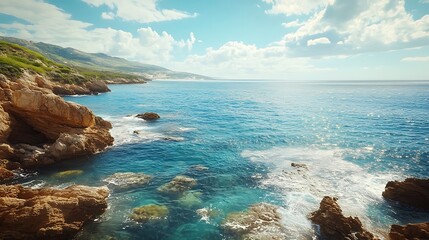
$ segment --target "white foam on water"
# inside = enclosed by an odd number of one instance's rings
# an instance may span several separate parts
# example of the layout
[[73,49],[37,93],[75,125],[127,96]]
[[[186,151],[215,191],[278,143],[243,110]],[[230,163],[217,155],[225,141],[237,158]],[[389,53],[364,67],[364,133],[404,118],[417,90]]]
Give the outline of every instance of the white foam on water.
[[177,134],[195,130],[192,128],[178,127],[172,130],[166,131],[162,130],[162,126],[155,127],[143,120],[133,116],[121,117],[103,116],[103,118],[112,123],[113,128],[110,131],[111,135],[115,138],[114,145],[117,146],[127,144],[131,144],[140,142],[163,141],[184,141],[185,139]]
[[[262,151],[243,151],[242,156],[256,162],[266,163],[270,169],[267,177],[260,180],[263,186],[273,187],[281,193],[284,201],[282,212],[284,225],[291,239],[311,239],[314,235],[308,215],[318,209],[320,202],[324,196],[339,197],[338,202],[342,209],[345,216],[358,216],[368,230],[379,231],[372,223],[366,212],[368,206],[382,202],[382,193],[387,182],[399,178],[398,174],[382,173],[370,173],[365,169],[344,159],[344,155],[354,154],[358,155],[370,152],[374,149],[370,147],[355,150],[335,148],[323,149],[309,147],[307,148],[274,148]],[[308,169],[291,167],[291,163],[304,163]]]

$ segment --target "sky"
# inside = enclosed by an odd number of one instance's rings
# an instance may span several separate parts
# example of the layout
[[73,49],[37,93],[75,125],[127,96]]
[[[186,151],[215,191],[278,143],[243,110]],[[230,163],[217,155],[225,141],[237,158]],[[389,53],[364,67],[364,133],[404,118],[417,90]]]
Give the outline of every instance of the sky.
[[0,35],[10,36],[75,48],[86,52],[101,53],[149,64],[159,65],[173,70],[190,72],[215,77],[233,79],[329,80],[429,80],[429,0],[150,0],[0,0]]

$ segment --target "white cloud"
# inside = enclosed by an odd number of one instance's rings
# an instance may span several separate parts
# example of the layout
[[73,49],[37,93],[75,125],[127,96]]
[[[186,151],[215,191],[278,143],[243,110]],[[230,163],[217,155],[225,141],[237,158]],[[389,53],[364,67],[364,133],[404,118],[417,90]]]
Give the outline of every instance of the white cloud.
[[307,46],[312,46],[322,44],[329,44],[331,43],[329,39],[325,37],[320,38],[312,39],[311,39],[307,41]]
[[297,19],[295,20],[290,22],[282,23],[282,26],[286,28],[290,28],[299,27],[305,24],[301,22]]
[[272,78],[293,79],[302,78],[303,73],[307,74],[313,72],[324,72],[332,70],[327,68],[318,68],[309,63],[309,58],[288,58],[288,49],[283,46],[278,45],[274,45],[262,48],[240,42],[231,41],[226,43],[217,49],[211,48],[206,49],[205,53],[200,55],[193,55],[189,56],[182,62],[173,63],[171,67],[178,70],[187,71],[196,71],[214,77],[227,77],[241,78],[264,79],[268,77]]
[[[171,35],[166,32],[159,33],[150,28],[141,28],[133,33],[121,30],[110,28],[90,28],[91,24],[71,19],[71,15],[66,13],[53,5],[39,0],[23,0],[19,1],[0,1],[0,13],[10,15],[24,20],[29,23],[20,23],[0,24],[0,31],[5,33],[10,36],[55,44],[66,47],[71,47],[88,52],[100,52],[119,57],[157,64],[162,64],[172,59],[172,52],[176,48],[192,47],[196,40],[193,34],[186,40],[176,40]],[[186,42],[183,46],[182,42]]]
[[173,9],[158,9],[157,4],[158,0],[81,0],[84,2],[93,6],[98,7],[105,5],[111,10],[115,17],[117,17],[127,21],[136,21],[142,23],[159,22],[164,21],[177,20],[196,16],[196,14],[191,14],[186,12]]
[[429,56],[422,56],[420,57],[406,57],[401,60],[401,61],[406,62],[429,62]]
[[271,9],[266,11],[267,13],[272,14],[284,14],[288,16],[293,15],[305,15],[310,14],[324,7],[333,0],[261,0],[264,2],[273,6]]
[[103,20],[104,19],[109,20],[113,20],[115,18],[115,14],[112,12],[103,12],[101,16]]
[[[323,9],[313,14],[305,23],[295,31],[284,36],[283,42],[286,46],[290,47],[295,54],[299,56],[317,56],[343,54],[352,54],[375,51],[384,51],[429,45],[429,15],[426,15],[419,19],[415,20],[411,14],[405,10],[405,0],[379,0],[375,1],[369,0],[335,0]],[[316,51],[308,49],[310,39],[325,38],[339,44],[330,44],[320,48]]]

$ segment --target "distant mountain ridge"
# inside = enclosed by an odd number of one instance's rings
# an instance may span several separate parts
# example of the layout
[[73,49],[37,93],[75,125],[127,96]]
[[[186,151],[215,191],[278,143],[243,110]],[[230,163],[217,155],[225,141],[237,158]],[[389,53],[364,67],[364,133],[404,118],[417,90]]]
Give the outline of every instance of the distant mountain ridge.
[[101,71],[115,71],[127,73],[131,73],[139,75],[149,79],[210,79],[210,77],[201,75],[183,72],[178,72],[165,68],[159,66],[132,61],[129,61],[123,58],[113,57],[103,53],[88,53],[72,48],[64,48],[56,45],[40,42],[35,42],[17,38],[0,36],[0,40],[1,40],[17,44],[38,52],[50,59],[57,62],[72,66],[88,68]]

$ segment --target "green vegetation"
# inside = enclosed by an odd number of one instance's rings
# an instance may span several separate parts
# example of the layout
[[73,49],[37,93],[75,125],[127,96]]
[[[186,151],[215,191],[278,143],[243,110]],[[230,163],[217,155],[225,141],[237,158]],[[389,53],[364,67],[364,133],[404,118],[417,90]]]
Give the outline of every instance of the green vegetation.
[[124,79],[131,80],[140,79],[138,75],[90,69],[82,67],[69,66],[52,61],[41,54],[37,52],[16,44],[0,40],[0,73],[3,74],[12,79],[16,79],[22,76],[23,72],[26,71],[43,75],[48,77],[54,81],[69,84],[81,84],[87,81],[94,80],[107,80]]
[[[109,56],[101,53],[87,53],[71,48],[65,48],[58,46],[41,42],[34,42],[16,38],[0,36],[0,40],[15,43],[42,54],[44,56],[54,61],[76,68],[82,68],[86,69],[90,72],[96,72],[96,76],[89,74],[91,76],[97,77],[102,79],[114,77],[118,72],[126,75],[120,75],[120,78],[128,79],[130,76],[134,76],[134,79],[146,79],[140,75],[143,75],[151,78],[184,79],[211,79],[205,76],[182,72],[177,72],[158,66],[131,61],[121,58]],[[111,71],[115,72],[113,75]]]

